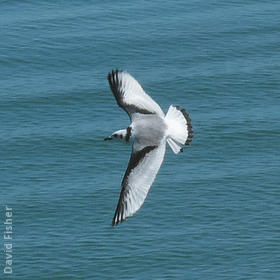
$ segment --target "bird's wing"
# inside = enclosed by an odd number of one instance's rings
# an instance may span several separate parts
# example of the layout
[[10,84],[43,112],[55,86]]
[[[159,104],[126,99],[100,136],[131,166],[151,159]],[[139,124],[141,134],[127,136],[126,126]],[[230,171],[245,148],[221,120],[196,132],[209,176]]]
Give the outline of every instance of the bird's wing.
[[162,117],[164,117],[164,114],[161,109],[159,105],[147,94],[145,92],[141,86],[129,73],[122,71],[116,70],[108,74],[108,80],[112,91],[116,99],[118,105],[126,111],[131,119],[132,119],[139,114],[157,114]]
[[139,150],[139,145],[135,144],[134,143],[132,152],[129,163],[122,182],[122,188],[116,210],[112,221],[112,225],[116,225],[120,222],[122,222],[128,217],[132,216],[136,211],[140,209],[159,170],[164,158],[166,147],[166,141],[163,140],[158,146],[150,146],[142,147]]

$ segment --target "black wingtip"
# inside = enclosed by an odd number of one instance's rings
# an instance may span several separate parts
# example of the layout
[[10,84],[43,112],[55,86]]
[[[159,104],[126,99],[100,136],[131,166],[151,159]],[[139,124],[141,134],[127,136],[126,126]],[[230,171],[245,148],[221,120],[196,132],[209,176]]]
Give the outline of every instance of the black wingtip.
[[107,77],[111,91],[112,91],[116,99],[118,105],[121,107],[121,102],[119,94],[119,89],[121,86],[121,82],[118,77],[118,73],[121,72],[117,69],[115,70],[111,70],[113,71],[108,73]]
[[122,72],[122,70],[119,70],[117,67],[116,69],[112,69],[112,71],[108,73],[107,78],[109,81],[113,78],[118,75],[119,72]]
[[115,220],[115,216],[112,221],[112,226],[116,226],[120,224],[118,223],[121,223],[125,221],[126,220],[122,218],[120,221],[118,218],[116,222]]

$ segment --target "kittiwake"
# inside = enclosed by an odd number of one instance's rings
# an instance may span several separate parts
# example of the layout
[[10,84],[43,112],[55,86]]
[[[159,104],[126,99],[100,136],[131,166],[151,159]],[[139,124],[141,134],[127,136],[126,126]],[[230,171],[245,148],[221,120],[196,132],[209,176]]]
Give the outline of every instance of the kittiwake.
[[160,107],[143,89],[136,79],[126,72],[118,70],[113,71],[107,75],[109,84],[118,105],[127,112],[132,123],[125,129],[116,131],[110,136],[103,140],[120,140],[128,143],[132,143],[132,153],[123,179],[121,184],[122,188],[118,202],[112,222],[113,226],[118,224],[134,214],[140,209],[159,170],[164,158],[167,142],[175,154],[183,151],[182,146],[189,145],[193,137],[192,123],[189,115],[186,110],[178,106],[171,105],[166,115],[165,115]]

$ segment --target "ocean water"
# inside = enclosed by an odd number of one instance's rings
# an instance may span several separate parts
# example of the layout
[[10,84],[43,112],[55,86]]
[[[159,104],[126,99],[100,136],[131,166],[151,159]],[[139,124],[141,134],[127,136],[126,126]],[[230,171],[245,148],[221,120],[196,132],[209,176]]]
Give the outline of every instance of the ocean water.
[[[280,83],[280,30],[280,1],[235,0],[141,1],[41,1],[0,1],[0,174],[1,240],[0,279],[38,280],[43,279],[218,279],[280,279]],[[120,192],[120,184],[128,162],[131,148],[125,144],[103,142],[104,137],[129,125],[129,118],[116,104],[106,78],[108,72],[116,68],[126,70],[136,77],[145,89],[166,112],[170,104],[179,105],[189,112],[193,122],[194,139],[181,155],[175,155],[168,149],[161,169],[142,208],[132,217],[117,227],[112,227],[111,222]],[[6,240],[6,215],[12,212],[12,240]],[[10,249],[4,244],[13,244]],[[11,259],[12,265],[6,264]]]

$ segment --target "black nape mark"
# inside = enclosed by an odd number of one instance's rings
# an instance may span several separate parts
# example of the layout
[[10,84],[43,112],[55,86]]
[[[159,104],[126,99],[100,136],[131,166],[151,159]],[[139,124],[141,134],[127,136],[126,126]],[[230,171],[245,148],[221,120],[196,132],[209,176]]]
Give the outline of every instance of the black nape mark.
[[131,132],[132,128],[130,127],[129,126],[126,130],[126,137],[125,138],[126,142],[129,142],[131,136]]

